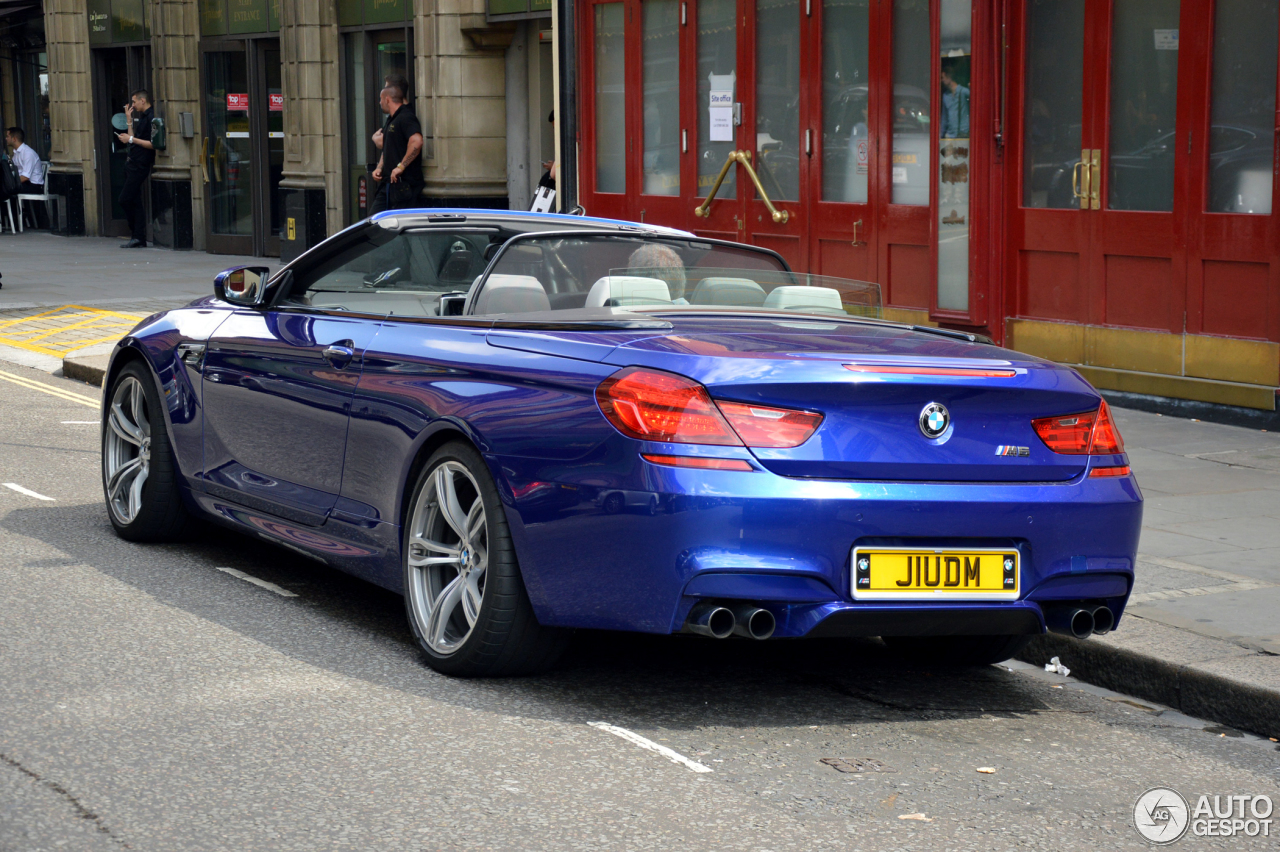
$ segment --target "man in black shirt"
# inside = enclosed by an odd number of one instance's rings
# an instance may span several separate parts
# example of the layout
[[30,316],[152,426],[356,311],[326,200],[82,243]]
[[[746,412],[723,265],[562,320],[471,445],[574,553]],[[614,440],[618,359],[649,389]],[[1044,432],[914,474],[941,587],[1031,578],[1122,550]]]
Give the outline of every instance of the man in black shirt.
[[131,230],[132,238],[123,244],[122,248],[146,247],[146,207],[143,195],[143,187],[155,160],[155,150],[151,141],[153,112],[149,91],[139,88],[133,94],[125,112],[129,130],[117,134],[118,141],[128,146],[124,183],[119,198],[119,203],[124,210]]
[[[386,210],[411,207],[416,203],[424,183],[421,167],[415,163],[424,145],[420,124],[410,105],[406,101],[406,94],[398,82],[389,82],[379,95],[382,109],[389,117],[383,130],[382,153],[373,175],[379,186],[370,209],[370,215]],[[394,164],[388,171],[386,164]]]

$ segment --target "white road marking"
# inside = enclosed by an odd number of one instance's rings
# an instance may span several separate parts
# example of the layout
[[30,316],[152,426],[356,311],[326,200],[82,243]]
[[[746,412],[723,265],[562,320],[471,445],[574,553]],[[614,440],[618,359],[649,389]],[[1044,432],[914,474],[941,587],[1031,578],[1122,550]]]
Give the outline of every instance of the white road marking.
[[712,769],[700,763],[690,759],[667,747],[654,742],[629,730],[603,722],[587,722],[589,726],[611,733],[645,749],[655,752],[698,773],[710,773]]
[[76,421],[60,421],[64,425],[100,425],[100,420],[86,421]]
[[298,595],[270,582],[254,577],[236,569],[228,567],[215,566],[217,570],[246,581],[279,595],[285,597],[298,597]]
[[53,502],[56,498],[49,497],[28,489],[15,483],[3,483],[4,486],[14,491],[39,500]]

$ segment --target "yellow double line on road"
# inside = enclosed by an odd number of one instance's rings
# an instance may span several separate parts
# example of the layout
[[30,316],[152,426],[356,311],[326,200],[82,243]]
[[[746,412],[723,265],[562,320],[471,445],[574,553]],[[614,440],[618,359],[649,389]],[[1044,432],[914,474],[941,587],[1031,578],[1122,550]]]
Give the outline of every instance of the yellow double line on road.
[[90,407],[96,410],[100,410],[100,403],[98,399],[76,393],[54,386],[28,379],[8,372],[0,371],[0,379],[30,389],[45,393],[58,398]]

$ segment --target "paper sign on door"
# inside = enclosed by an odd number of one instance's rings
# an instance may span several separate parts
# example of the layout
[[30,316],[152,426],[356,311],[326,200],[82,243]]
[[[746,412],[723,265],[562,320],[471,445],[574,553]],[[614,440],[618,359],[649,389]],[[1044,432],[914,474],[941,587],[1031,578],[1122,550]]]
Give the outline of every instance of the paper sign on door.
[[733,128],[733,90],[714,91],[710,92],[709,105],[709,140],[714,142],[733,141],[734,137]]

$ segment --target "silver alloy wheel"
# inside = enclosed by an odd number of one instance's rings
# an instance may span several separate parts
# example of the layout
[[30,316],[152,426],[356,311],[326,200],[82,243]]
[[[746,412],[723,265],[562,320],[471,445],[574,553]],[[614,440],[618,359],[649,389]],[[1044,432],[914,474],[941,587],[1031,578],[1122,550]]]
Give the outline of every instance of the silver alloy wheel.
[[141,383],[133,376],[126,376],[116,387],[108,407],[108,427],[104,448],[105,487],[108,506],[118,522],[126,526],[137,517],[142,505],[142,490],[148,478],[151,458],[151,430],[144,389]]
[[408,542],[408,552],[410,608],[419,633],[432,651],[443,656],[455,653],[470,635],[479,616],[483,599],[488,552],[487,519],[478,484],[468,469],[457,461],[443,461],[432,473],[413,507]]

